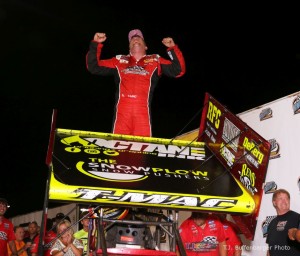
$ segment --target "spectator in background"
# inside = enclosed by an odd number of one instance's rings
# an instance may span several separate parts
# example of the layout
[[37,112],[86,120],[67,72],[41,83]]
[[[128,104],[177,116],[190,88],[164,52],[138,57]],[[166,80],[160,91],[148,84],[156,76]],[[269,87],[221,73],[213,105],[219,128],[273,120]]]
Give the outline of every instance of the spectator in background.
[[228,256],[241,256],[242,254],[242,250],[241,245],[242,247],[242,242],[238,235],[236,234],[239,232],[239,228],[236,225],[236,224],[228,220],[227,221],[226,214],[219,213],[221,214],[212,214],[212,217],[214,217],[220,220],[220,221],[223,225],[225,236],[226,245],[227,253]]
[[9,205],[6,199],[4,198],[0,198],[0,249],[0,255],[3,256],[7,256],[8,254],[7,245],[10,249],[12,253],[11,255],[14,256],[18,256],[16,246],[14,240],[15,240],[14,227],[11,221],[4,217],[4,216],[6,212],[9,207]]
[[[15,226],[14,229],[15,236],[16,238],[15,243],[17,251],[17,254],[20,256],[28,256],[27,252],[26,252],[28,245],[26,245],[24,241],[23,242],[25,232],[24,228],[20,226]],[[10,249],[9,245],[8,248],[8,254],[9,256],[13,255],[13,254]]]
[[[227,256],[226,243],[226,238],[224,230],[223,225],[217,218],[210,217],[208,213],[193,212],[190,217],[183,222],[179,227],[179,231],[184,248],[187,256],[194,256],[198,255],[205,256]],[[181,254],[176,247],[176,252],[178,256]]]
[[81,240],[84,246],[83,255],[85,256],[87,255],[88,243],[88,239],[89,223],[89,219],[90,215],[88,211],[85,211],[81,213],[80,216],[81,221],[80,222],[82,225],[82,229],[81,229],[74,233],[74,237]]
[[69,217],[70,216],[64,215],[66,214],[59,212],[61,213],[57,213],[55,219],[56,224],[58,224],[60,221],[65,219],[69,221],[70,223],[71,221]]
[[83,252],[84,247],[81,241],[81,240],[75,238],[74,235],[74,231],[69,221],[65,219],[60,222],[57,226],[57,233],[59,237],[55,242],[52,247],[50,253],[53,256],[58,256],[65,255],[65,254],[69,256],[81,256]]
[[57,236],[56,235],[56,234],[52,228],[53,228],[53,220],[49,218],[47,218],[46,225],[46,231],[44,239],[44,256],[50,256],[51,254],[50,255],[51,248],[55,241]]
[[288,234],[288,230],[292,228],[298,228],[300,219],[300,214],[291,210],[290,209],[290,194],[287,190],[283,189],[278,189],[273,193],[272,200],[273,205],[276,209],[277,215],[268,225],[266,242],[269,246],[267,256],[289,256],[300,255],[300,244],[295,241],[289,239]]
[[57,213],[54,219],[54,224],[53,222],[54,226],[53,231],[56,232],[57,232],[57,226],[61,221],[66,219],[67,220],[70,222],[72,221],[70,220],[69,216],[65,215],[66,214],[59,212],[61,213]]
[[39,236],[38,229],[39,231],[38,225],[36,221],[33,221],[28,224],[28,232],[29,236],[25,237],[23,240],[25,243],[27,247],[27,252],[28,256],[36,256],[38,251],[39,240]]

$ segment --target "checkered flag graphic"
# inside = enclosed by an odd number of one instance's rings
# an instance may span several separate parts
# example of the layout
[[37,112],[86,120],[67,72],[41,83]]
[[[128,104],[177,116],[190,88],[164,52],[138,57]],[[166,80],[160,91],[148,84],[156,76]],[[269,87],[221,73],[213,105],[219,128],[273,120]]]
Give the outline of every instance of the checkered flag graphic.
[[205,243],[212,244],[217,244],[217,242],[216,237],[212,236],[207,236],[206,237],[205,236],[203,240]]
[[263,220],[262,227],[263,237],[266,237],[267,235],[268,226],[272,220],[276,217],[276,215],[274,216],[267,216],[265,220],[264,222]]

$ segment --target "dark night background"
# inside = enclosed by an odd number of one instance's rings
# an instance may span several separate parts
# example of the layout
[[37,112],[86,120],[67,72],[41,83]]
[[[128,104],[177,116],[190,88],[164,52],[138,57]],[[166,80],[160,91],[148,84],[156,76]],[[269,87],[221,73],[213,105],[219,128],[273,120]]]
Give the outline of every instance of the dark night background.
[[1,92],[0,96],[1,112],[1,131],[2,139],[1,162],[0,197],[6,197],[11,205],[7,213],[8,217],[43,209],[43,205],[48,168],[45,163],[53,108],[58,110],[57,128],[61,128],[91,131],[110,132],[113,111],[115,87],[112,78],[96,77],[87,72],[85,65],[85,55],[95,32],[105,32],[108,38],[105,44],[102,57],[107,58],[119,54],[128,52],[128,33],[131,29],[138,28],[142,30],[148,47],[148,53],[157,53],[167,58],[165,46],[160,42],[164,37],[171,36],[180,47],[185,57],[188,72],[184,77],[174,80],[163,77],[155,91],[152,105],[153,137],[171,138],[199,127],[201,110],[205,92],[208,92],[235,114],[248,110],[298,91],[300,87],[299,65],[300,52],[296,40],[299,27],[299,22],[293,14],[293,7],[273,6],[266,7],[251,5],[246,6],[214,4],[206,6],[200,3],[194,5],[183,2],[179,5],[174,3],[169,3],[165,6],[152,2],[129,2],[120,6],[117,1],[110,4],[106,1],[86,0],[39,1],[19,0],[1,0],[0,5],[0,56]]

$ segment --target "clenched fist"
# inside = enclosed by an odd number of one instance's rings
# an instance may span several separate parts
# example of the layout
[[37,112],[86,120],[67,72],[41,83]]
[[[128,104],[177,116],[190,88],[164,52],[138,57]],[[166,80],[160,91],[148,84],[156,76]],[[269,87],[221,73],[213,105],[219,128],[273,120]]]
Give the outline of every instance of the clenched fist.
[[107,38],[105,33],[101,33],[97,32],[96,34],[95,32],[94,39],[93,40],[99,43],[101,43],[105,41],[106,39]]
[[166,37],[168,38],[164,38],[162,41],[162,42],[165,46],[169,48],[170,47],[176,46],[175,45],[175,44],[172,38],[170,37]]

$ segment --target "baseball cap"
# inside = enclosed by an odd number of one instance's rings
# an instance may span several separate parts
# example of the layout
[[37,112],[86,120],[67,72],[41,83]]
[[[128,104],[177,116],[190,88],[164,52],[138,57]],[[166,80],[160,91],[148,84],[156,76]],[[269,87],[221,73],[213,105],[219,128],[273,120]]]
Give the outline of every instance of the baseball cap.
[[89,211],[83,211],[80,215],[80,219],[84,218],[88,218],[92,216],[92,214],[89,214]]
[[8,208],[11,206],[7,203],[9,202],[4,198],[0,198],[0,202],[6,205],[7,209]]
[[131,41],[132,37],[137,36],[141,37],[143,40],[144,38],[142,33],[141,30],[137,29],[134,29],[130,31],[128,35],[128,38],[129,42]]
[[69,216],[65,215],[66,214],[59,212],[61,213],[57,213],[54,221],[59,222],[57,221],[61,222],[63,220],[69,220],[67,221],[71,222],[71,220]]
[[58,219],[63,219],[65,217],[64,213],[57,213],[55,218]]

